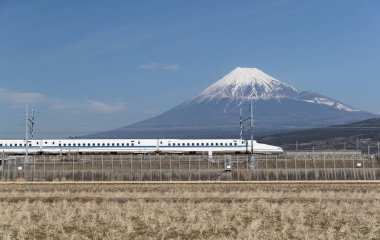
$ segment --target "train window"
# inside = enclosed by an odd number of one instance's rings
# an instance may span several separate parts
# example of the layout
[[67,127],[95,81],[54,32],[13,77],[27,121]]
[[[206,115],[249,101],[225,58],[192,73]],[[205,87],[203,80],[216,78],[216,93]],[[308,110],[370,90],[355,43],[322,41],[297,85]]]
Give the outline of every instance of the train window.
[[45,144],[47,144],[49,143],[45,141]]
[[119,146],[119,143],[117,143],[117,146]]
[[105,143],[103,143],[102,146],[105,146]]
[[168,143],[168,146],[171,146],[171,143]]
[[160,141],[160,144],[162,144],[162,141]]
[[134,146],[134,143],[131,143],[131,146]]
[[66,146],[66,142],[65,144],[62,145]]
[[3,144],[0,144],[0,146],[3,146]]
[[209,146],[209,143],[206,143],[206,146]]
[[53,145],[55,145],[55,142],[52,142]]
[[199,146],[199,143],[197,143],[197,146]]
[[232,143],[230,143],[230,146],[232,146]]
[[204,143],[201,143],[202,146],[204,146]]
[[191,144],[187,143],[187,147],[188,146]]
[[235,147],[237,144],[238,143],[234,143]]
[[71,146],[70,142],[68,145],[69,146]]
[[126,144],[122,143],[122,147],[123,146]]
[[216,146],[218,146],[218,143],[216,143]]
[[183,146],[185,146],[185,143],[182,143]]
[[107,143],[107,146],[110,146],[110,143]]
[[97,143],[97,146],[100,146],[100,143]]
[[192,146],[194,146],[194,143],[192,143]]
[[12,144],[10,144],[10,147],[12,147]]
[[60,146],[61,146],[61,143],[57,144]]
[[129,146],[129,143],[127,143],[127,146]]
[[76,146],[75,142],[73,145],[74,146]]
[[140,141],[138,141],[138,144],[140,144]]
[[29,146],[32,146],[32,144],[29,144]]
[[244,144],[244,141],[242,141],[242,144]]
[[213,146],[213,143],[211,143],[211,146]]

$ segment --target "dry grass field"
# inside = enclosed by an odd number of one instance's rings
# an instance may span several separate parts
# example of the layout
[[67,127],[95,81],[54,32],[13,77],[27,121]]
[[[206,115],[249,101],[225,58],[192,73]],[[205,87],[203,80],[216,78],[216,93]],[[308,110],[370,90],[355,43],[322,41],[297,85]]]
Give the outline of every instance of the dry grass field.
[[81,183],[0,183],[0,239],[7,239],[380,239],[380,182],[375,182],[287,182],[267,183],[247,182],[209,182],[123,183],[119,182]]

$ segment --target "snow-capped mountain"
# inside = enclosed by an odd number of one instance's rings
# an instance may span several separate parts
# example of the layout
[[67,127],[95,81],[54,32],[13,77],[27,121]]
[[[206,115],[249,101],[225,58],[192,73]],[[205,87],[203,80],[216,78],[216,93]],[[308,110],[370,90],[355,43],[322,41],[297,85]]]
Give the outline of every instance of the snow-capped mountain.
[[299,90],[268,75],[257,68],[242,68],[238,67],[224,77],[207,88],[194,98],[192,100],[196,99],[197,101],[212,100],[219,100],[224,98],[228,98],[232,101],[237,100],[241,101],[253,99],[265,99],[289,97],[296,97],[302,93]]
[[256,100],[261,100],[276,99],[280,100],[284,98],[297,99],[306,102],[327,105],[342,110],[353,112],[359,110],[330,98],[328,98],[310,91],[309,92],[301,91],[294,87],[278,80],[256,68],[244,68],[238,67],[224,77],[207,88],[198,95],[189,100],[190,101],[200,102],[205,101],[216,101],[224,99],[228,99],[230,102],[235,101],[239,101],[242,103],[251,99]]
[[100,137],[109,138],[113,137],[128,138],[148,138],[225,137],[239,137],[239,119],[240,109],[245,110],[245,119],[248,115],[247,111],[251,98],[254,102],[255,134],[260,135],[290,130],[313,128],[358,121],[374,117],[375,115],[355,108],[333,99],[310,91],[302,91],[271,76],[256,68],[242,68],[238,67],[194,97],[158,116],[125,127],[102,133],[92,135],[87,137]]

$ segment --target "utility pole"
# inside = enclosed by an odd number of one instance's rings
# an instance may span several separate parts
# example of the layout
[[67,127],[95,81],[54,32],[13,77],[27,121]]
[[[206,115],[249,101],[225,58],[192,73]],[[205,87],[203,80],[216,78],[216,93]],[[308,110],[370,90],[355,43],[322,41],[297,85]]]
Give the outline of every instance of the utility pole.
[[26,105],[25,118],[25,152],[24,167],[25,169],[25,163],[29,162],[28,153],[28,138],[29,124],[28,109],[28,105]]
[[243,123],[242,114],[242,110],[240,107],[240,140],[244,139],[243,138]]
[[33,117],[29,118],[29,114],[28,105],[26,105],[25,118],[25,152],[24,167],[25,169],[25,163],[28,163],[29,161],[29,151],[28,153],[29,147],[29,131],[31,135],[31,139],[35,138],[34,137],[34,110],[32,110],[32,116]]
[[251,144],[251,155],[253,155],[253,103],[251,98],[250,105],[250,128]]
[[34,109],[32,109],[32,115],[30,119],[28,119],[29,123],[30,123],[29,128],[31,136],[31,139],[34,139],[34,123],[35,125],[34,118]]
[[250,129],[251,145],[251,153],[249,158],[249,162],[248,162],[250,169],[252,166],[252,164],[255,160],[253,154],[253,102],[251,98],[250,103]]

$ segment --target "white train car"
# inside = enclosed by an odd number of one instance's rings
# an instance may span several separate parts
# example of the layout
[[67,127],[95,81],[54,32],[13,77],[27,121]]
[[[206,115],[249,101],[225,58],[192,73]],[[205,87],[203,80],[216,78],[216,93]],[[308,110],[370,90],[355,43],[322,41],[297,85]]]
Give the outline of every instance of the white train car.
[[[238,139],[43,139],[39,140],[32,140],[28,141],[28,152],[32,154],[41,153],[39,154],[50,153],[56,154],[73,152],[71,153],[154,153],[207,153],[211,155],[214,153],[245,153],[251,151],[250,141]],[[24,154],[26,150],[25,140],[0,140],[0,151],[5,153]],[[254,153],[274,154],[283,152],[282,148],[275,146],[259,143],[253,140],[253,149]]]
[[[208,152],[212,154],[212,152],[219,153],[243,153],[250,152],[251,148],[250,145],[250,141],[243,140],[239,139],[161,139],[159,143],[159,150],[162,152],[166,152],[170,153],[177,152]],[[283,152],[282,148],[275,146],[264,144],[258,143],[255,141],[253,141],[253,149],[254,153],[281,153]]]

